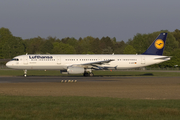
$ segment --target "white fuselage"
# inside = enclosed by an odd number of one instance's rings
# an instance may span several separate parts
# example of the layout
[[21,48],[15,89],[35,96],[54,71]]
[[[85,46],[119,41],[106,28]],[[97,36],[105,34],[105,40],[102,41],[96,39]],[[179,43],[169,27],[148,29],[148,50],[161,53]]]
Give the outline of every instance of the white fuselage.
[[57,55],[39,55],[35,54],[31,55],[30,54],[28,55],[21,55],[14,58],[6,64],[7,67],[15,69],[19,69],[30,70],[30,69],[35,70],[37,69],[42,70],[42,69],[45,70],[51,69],[52,70],[65,70],[70,66],[75,65],[79,65],[83,64],[97,62],[97,61],[114,60],[110,62],[102,64],[103,65],[97,65],[100,67],[110,69],[114,68],[119,69],[128,69],[142,67],[154,64],[157,64],[171,59],[166,56],[152,55],[107,55],[65,55],[61,54]]

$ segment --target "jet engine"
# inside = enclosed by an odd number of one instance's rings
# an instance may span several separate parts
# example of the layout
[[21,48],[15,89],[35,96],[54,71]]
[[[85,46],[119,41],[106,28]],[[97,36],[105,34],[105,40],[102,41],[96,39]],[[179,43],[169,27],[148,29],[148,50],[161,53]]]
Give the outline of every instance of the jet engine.
[[80,74],[84,73],[84,68],[80,67],[68,67],[67,72],[69,74]]

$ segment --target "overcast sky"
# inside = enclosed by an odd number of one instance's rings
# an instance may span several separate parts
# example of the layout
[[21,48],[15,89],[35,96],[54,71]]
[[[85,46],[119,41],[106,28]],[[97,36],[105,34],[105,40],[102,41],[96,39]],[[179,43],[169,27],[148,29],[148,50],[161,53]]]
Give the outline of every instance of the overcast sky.
[[0,28],[3,27],[7,28],[11,31],[14,36],[20,37],[24,39],[37,37],[39,36],[45,38],[49,36],[56,37],[60,39],[67,37],[75,37],[76,39],[83,38],[89,36],[96,37],[100,38],[108,36],[112,38],[116,37],[117,41],[123,40],[126,42],[131,38],[138,33],[150,33],[161,30],[168,30],[172,32],[176,29],[180,29],[180,0],[0,0]]

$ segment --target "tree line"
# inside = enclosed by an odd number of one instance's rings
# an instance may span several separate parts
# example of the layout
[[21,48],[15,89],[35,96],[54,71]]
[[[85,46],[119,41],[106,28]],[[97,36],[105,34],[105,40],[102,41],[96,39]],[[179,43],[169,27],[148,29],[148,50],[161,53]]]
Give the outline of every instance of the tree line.
[[84,38],[74,39],[76,38],[68,38],[70,37],[60,39],[55,37],[50,36],[46,38],[41,38],[40,36],[33,38],[27,39],[23,39],[20,37],[13,36],[13,35],[8,28],[6,28],[2,27],[1,29],[0,27],[0,59],[10,59],[18,55],[27,54],[25,53],[32,54],[113,54],[111,53],[118,54],[141,54],[146,51],[146,50],[152,43],[157,36],[162,32],[167,32],[168,34],[165,49],[163,55],[169,56],[173,56],[171,60],[160,64],[151,66],[152,67],[174,67],[174,65],[179,65],[180,67],[180,30],[177,29],[172,32],[170,32],[167,30],[163,30],[147,34],[142,34],[138,33],[132,38],[134,39],[130,39],[126,42],[122,41],[117,41],[115,37],[114,38],[106,37],[102,37],[101,39],[92,37],[93,36],[88,36]]

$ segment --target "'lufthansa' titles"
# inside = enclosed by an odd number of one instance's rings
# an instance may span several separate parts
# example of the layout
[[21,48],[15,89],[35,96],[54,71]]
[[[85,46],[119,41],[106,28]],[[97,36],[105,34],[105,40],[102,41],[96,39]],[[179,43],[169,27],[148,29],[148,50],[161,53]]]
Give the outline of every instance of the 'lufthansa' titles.
[[157,39],[154,44],[157,49],[162,49],[164,46],[164,41],[161,39]]
[[34,56],[29,56],[29,59],[52,59],[54,57],[50,56],[42,56],[36,55]]

